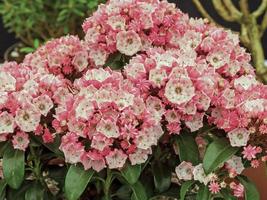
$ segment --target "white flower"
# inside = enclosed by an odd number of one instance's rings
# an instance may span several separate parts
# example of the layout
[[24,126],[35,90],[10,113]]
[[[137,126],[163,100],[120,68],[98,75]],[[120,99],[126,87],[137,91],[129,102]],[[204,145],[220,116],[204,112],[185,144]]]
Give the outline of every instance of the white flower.
[[83,119],[88,120],[90,118],[94,111],[94,107],[93,103],[86,98],[85,98],[81,100],[78,104],[75,109],[75,116],[78,120],[80,118]]
[[170,79],[166,85],[164,94],[167,99],[171,102],[177,104],[179,104],[186,103],[192,99],[195,94],[195,89],[190,79],[185,77],[181,77],[180,79]]
[[121,150],[116,149],[112,151],[106,156],[106,161],[110,169],[120,168],[123,167],[126,161],[127,157]]
[[141,40],[139,36],[136,32],[132,31],[122,31],[118,33],[116,37],[117,45],[116,45],[118,50],[122,53],[129,56],[133,56],[135,54],[139,51],[141,50],[142,45]]
[[244,75],[234,80],[234,86],[235,88],[239,88],[244,90],[248,90],[249,89],[253,86],[259,84],[259,83],[255,78],[254,76],[250,75]]
[[229,168],[235,170],[235,171],[237,174],[241,174],[244,169],[245,169],[242,161],[242,158],[234,155],[225,163],[227,164],[227,168]]
[[163,84],[165,79],[167,78],[167,74],[165,70],[163,69],[155,69],[157,68],[150,70],[149,75],[149,81],[151,81],[155,86],[159,87]]
[[116,138],[120,136],[120,133],[118,128],[115,122],[114,122],[110,120],[106,120],[102,118],[100,122],[97,124],[96,129],[96,130],[104,135],[109,138]]
[[16,88],[16,79],[10,74],[9,73],[0,71],[0,92],[7,92],[14,91]]
[[178,178],[182,180],[192,180],[193,176],[193,168],[192,163],[183,161],[182,163],[175,168],[175,171]]
[[35,131],[40,122],[41,113],[37,112],[35,107],[31,106],[26,106],[28,107],[25,107],[16,111],[15,121],[18,126],[19,126],[22,131],[28,132]]
[[14,129],[14,119],[12,115],[5,111],[0,114],[0,134],[5,133],[13,133]]
[[200,165],[195,166],[193,170],[193,172],[194,180],[198,181],[202,183],[204,183],[204,185],[207,185],[210,181],[210,176],[205,174],[203,167],[203,164],[198,164]]
[[33,103],[37,109],[41,112],[42,115],[47,116],[48,112],[52,109],[54,104],[53,103],[49,96],[47,95],[43,95],[38,97],[34,99],[33,98]]
[[249,139],[249,135],[250,135],[248,130],[244,128],[237,128],[233,130],[229,132],[228,131],[228,135],[231,145],[232,146],[237,147],[246,146]]

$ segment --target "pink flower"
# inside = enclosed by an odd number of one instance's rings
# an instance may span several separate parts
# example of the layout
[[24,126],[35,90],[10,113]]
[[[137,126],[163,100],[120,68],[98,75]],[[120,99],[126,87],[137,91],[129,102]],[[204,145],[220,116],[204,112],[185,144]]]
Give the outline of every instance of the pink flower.
[[49,130],[49,129],[46,128],[44,131],[44,134],[42,136],[43,141],[46,143],[52,143],[54,141],[54,137],[53,136]]
[[237,184],[233,182],[230,183],[230,188],[233,190],[235,198],[236,197],[244,197],[244,187],[241,183]]
[[106,161],[110,169],[118,168],[122,168],[124,165],[126,161],[127,157],[121,150],[115,149],[109,153],[106,157]]
[[25,133],[25,132],[19,131],[21,132],[16,132],[16,133],[13,137],[12,142],[14,149],[18,149],[24,151],[25,151],[28,146],[30,141],[29,142],[29,138],[28,134]]
[[209,191],[213,194],[217,194],[220,190],[221,189],[219,184],[215,181],[213,181],[209,183]]
[[172,103],[179,104],[186,103],[190,100],[192,99],[192,98],[195,94],[195,89],[190,79],[185,77],[181,77],[180,79],[170,79],[166,85],[164,96]]
[[258,153],[257,150],[258,149],[254,146],[248,145],[248,146],[243,148],[243,153],[242,151],[243,157],[244,158],[248,160],[251,160],[256,158],[256,154]]
[[175,172],[178,178],[182,180],[192,180],[193,176],[193,172],[194,166],[193,168],[192,163],[183,161],[182,163],[178,165],[175,169]]
[[21,109],[17,110],[16,114],[15,119],[16,124],[19,126],[22,131],[29,132],[33,131],[36,129],[40,122],[40,118],[41,116],[39,112],[33,106],[29,105]]
[[258,168],[260,164],[258,160],[252,160],[251,162],[251,166],[254,168]]
[[52,100],[51,99],[48,95],[43,95],[38,97],[34,99],[33,98],[33,103],[38,110],[39,110],[42,115],[47,116],[48,112],[51,110],[54,105]]
[[141,50],[141,46],[142,46],[141,40],[139,36],[136,32],[132,31],[122,31],[118,33],[116,37],[117,43],[117,49],[122,53],[126,55],[131,56],[137,53],[137,52]]
[[15,121],[12,115],[5,111],[0,114],[0,134],[7,133],[13,133],[15,125],[14,121]]

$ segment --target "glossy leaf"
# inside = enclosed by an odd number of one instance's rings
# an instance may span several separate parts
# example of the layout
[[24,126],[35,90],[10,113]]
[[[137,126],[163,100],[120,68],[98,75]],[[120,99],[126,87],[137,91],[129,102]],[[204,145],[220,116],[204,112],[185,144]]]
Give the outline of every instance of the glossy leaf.
[[226,161],[239,150],[238,149],[231,146],[227,140],[223,139],[217,139],[211,143],[208,147],[205,153],[203,161],[203,166],[206,173],[207,174],[212,173],[210,172],[214,171],[222,164]]
[[153,175],[154,179],[154,183],[155,187],[156,188],[158,192],[163,192],[167,190],[170,187],[171,183],[171,171],[165,166],[161,163],[159,162],[155,162],[152,166]]
[[194,183],[196,181],[191,180],[189,181],[184,182],[181,186],[180,195],[180,200],[184,200],[186,195],[186,194],[190,188]]
[[146,192],[141,182],[137,181],[139,182],[137,182],[133,185],[131,185],[131,188],[133,192],[131,198],[131,200],[147,200],[147,197]]
[[25,154],[24,152],[20,150],[15,150],[10,144],[5,151],[4,153],[3,160],[3,169],[4,179],[5,179],[7,183],[11,188],[18,189],[23,181],[24,178],[25,168],[24,162],[25,158]]
[[178,146],[179,152],[179,156],[181,161],[186,161],[190,162],[194,165],[197,165],[200,161],[199,155],[199,151],[196,143],[194,138],[191,134],[187,133],[183,134],[182,134],[176,138],[176,143]]
[[211,193],[209,191],[208,186],[202,185],[201,185],[196,197],[196,200],[210,200],[211,198]]
[[133,184],[135,184],[138,180],[141,173],[141,165],[135,165],[133,166],[129,164],[123,168],[121,172],[122,176],[125,178],[128,183],[132,185]]
[[65,180],[65,188],[64,186],[66,196],[68,200],[77,200],[82,194],[86,188],[87,185],[90,181],[94,173],[94,171],[92,170],[88,170],[86,171],[80,166],[71,165],[67,173]]
[[250,181],[247,177],[243,176],[239,176],[238,179],[245,188],[245,200],[260,200],[260,196],[258,191],[254,183]]

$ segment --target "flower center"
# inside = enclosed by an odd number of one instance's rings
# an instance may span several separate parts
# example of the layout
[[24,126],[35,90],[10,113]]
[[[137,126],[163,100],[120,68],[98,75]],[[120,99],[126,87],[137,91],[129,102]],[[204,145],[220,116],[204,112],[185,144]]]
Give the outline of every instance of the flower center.
[[127,41],[128,44],[133,44],[133,39],[132,38],[128,38]]
[[182,91],[181,87],[177,86],[175,89],[175,93],[178,94],[180,94]]
[[26,113],[23,115],[23,119],[26,121],[30,119],[30,117],[28,113]]

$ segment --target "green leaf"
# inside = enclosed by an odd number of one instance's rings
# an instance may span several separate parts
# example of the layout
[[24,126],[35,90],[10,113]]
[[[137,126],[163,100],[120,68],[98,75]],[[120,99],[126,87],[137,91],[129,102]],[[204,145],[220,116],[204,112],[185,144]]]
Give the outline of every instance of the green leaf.
[[5,179],[7,183],[11,188],[18,189],[23,181],[24,177],[25,169],[24,161],[25,159],[25,155],[24,151],[18,150],[13,149],[13,148],[10,144],[5,151],[4,153],[3,160],[3,169],[4,179]]
[[211,198],[211,193],[209,191],[208,186],[201,185],[196,197],[196,200],[210,200]]
[[24,181],[20,188],[16,189],[14,189],[8,188],[7,193],[7,200],[25,200],[25,193],[28,189],[29,188],[31,187],[31,183],[28,181]]
[[237,200],[237,198],[231,195],[231,191],[228,189],[221,189],[220,193],[223,197],[225,200]]
[[42,188],[42,187],[38,182],[37,184],[36,182],[32,184],[26,192],[25,195],[25,199],[28,200],[43,200],[44,198],[43,199],[44,195],[44,188]]
[[124,178],[125,178],[128,183],[132,185],[136,183],[138,180],[141,173],[141,165],[135,165],[133,166],[129,164],[128,164],[122,169],[121,173]]
[[211,143],[208,147],[205,153],[203,161],[203,166],[206,173],[207,174],[208,174],[215,170],[222,164],[226,161],[239,150],[236,148],[232,147],[226,139],[217,139]]
[[189,181],[184,182],[181,186],[180,195],[180,200],[184,200],[186,195],[186,194],[190,188],[194,183],[196,181],[191,180]]
[[32,53],[35,49],[31,47],[24,47],[20,49],[20,52],[23,53]]
[[159,162],[154,162],[152,166],[153,175],[154,179],[155,189],[156,187],[157,191],[162,192],[166,191],[170,186],[171,184],[171,170],[169,169],[161,163]]
[[131,200],[147,200],[147,197],[146,192],[141,182],[137,181],[139,182],[137,182],[133,185],[131,185],[131,188],[133,192],[131,198]]
[[238,179],[245,188],[245,200],[260,200],[260,196],[258,191],[254,183],[250,181],[247,177],[243,176],[238,176]]
[[131,189],[130,187],[126,185],[122,185],[116,192],[115,194],[119,199],[124,200],[129,200],[131,197]]
[[68,200],[77,200],[81,196],[94,173],[94,171],[92,170],[88,170],[86,171],[80,166],[71,165],[67,173],[65,180],[65,193]]
[[0,200],[4,200],[5,199],[6,187],[7,184],[5,180],[3,179],[1,180],[0,181]]
[[175,141],[178,146],[179,150],[179,156],[181,161],[186,161],[190,162],[194,165],[196,165],[200,163],[199,151],[196,143],[194,137],[190,134],[188,132],[177,137]]

